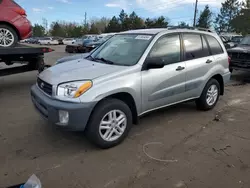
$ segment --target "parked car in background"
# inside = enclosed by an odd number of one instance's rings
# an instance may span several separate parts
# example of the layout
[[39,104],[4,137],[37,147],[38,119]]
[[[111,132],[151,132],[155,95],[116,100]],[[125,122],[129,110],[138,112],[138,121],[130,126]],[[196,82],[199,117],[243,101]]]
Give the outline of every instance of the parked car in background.
[[231,41],[233,37],[242,37],[242,35],[235,33],[221,33],[220,36],[223,36],[227,41]]
[[230,71],[237,70],[250,71],[250,35],[249,35],[245,37],[241,40],[241,42],[237,45],[238,46],[227,50],[228,54],[231,59],[230,64]]
[[84,50],[83,48],[83,52],[89,52],[91,51],[105,42],[113,36],[114,35],[108,35],[96,41],[90,42],[86,44]]
[[225,37],[221,36],[220,37],[226,49],[229,49],[230,48],[230,44],[229,46],[228,41]]
[[39,42],[40,45],[58,45],[59,43],[60,42],[56,39],[52,37],[43,37],[45,38],[40,38],[38,42]]
[[163,28],[157,29],[131,30],[114,36],[84,58],[66,62],[50,67],[38,75],[37,83],[32,86],[31,91],[31,99],[38,113],[47,120],[50,124],[54,124],[65,129],[77,131],[84,131],[88,138],[95,144],[101,148],[109,148],[117,145],[123,141],[128,135],[133,123],[139,123],[137,118],[151,111],[186,101],[195,100],[198,109],[206,111],[214,108],[218,101],[220,96],[224,94],[224,86],[230,79],[228,55],[224,46],[221,40],[217,34],[210,32],[201,31],[194,29],[180,29],[170,30]]
[[33,37],[28,39],[27,38],[26,43],[35,44],[39,44],[39,41],[40,37]]
[[32,32],[32,27],[30,22],[27,18],[26,11],[19,5],[13,0],[0,0],[0,47],[11,47],[15,46],[18,42],[19,41],[27,38],[31,36]]
[[57,40],[59,45],[62,45],[63,43],[63,38],[61,37],[53,37],[54,40]]
[[80,38],[82,39],[77,39],[76,42],[70,45],[66,45],[65,50],[65,52],[72,53],[84,53],[86,50],[86,46],[87,44],[95,41],[96,40],[88,39]]
[[63,44],[65,45],[69,45],[73,44],[76,40],[73,38],[67,38],[63,39]]
[[230,48],[235,47],[239,44],[244,37],[242,36],[233,36],[235,37],[231,37],[230,41],[226,44],[229,44],[230,46]]

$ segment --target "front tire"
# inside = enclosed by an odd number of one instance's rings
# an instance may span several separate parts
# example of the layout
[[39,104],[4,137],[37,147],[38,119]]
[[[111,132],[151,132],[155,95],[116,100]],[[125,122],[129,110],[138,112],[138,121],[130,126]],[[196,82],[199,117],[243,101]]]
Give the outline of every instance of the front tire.
[[210,79],[203,90],[203,91],[199,99],[196,100],[196,105],[199,110],[203,110],[206,111],[214,108],[214,107],[218,101],[220,94],[220,86],[219,82],[215,79],[211,78],[213,79]]
[[16,46],[16,43],[17,45],[19,38],[18,40],[18,35],[14,29],[9,26],[8,26],[4,24],[0,24],[0,36],[3,37],[1,41],[0,39],[0,47],[12,47]]
[[127,104],[120,100],[116,99],[108,99],[101,102],[97,105],[92,114],[90,120],[86,129],[86,134],[89,139],[97,146],[103,149],[111,148],[117,145],[123,141],[127,136],[132,126],[132,114],[130,109]]

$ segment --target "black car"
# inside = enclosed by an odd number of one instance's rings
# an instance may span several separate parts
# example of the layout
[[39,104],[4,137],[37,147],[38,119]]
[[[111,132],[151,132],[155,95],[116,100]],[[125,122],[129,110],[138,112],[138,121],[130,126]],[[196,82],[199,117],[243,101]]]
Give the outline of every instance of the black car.
[[86,43],[85,53],[90,52],[91,51],[105,42],[110,38],[112,37],[112,35],[108,35],[110,36],[107,36],[103,38],[102,38],[99,40],[95,42],[91,42],[87,44]]
[[30,38],[26,40],[27,43],[34,44],[38,44],[39,37],[32,37],[34,38]]
[[77,39],[76,42],[70,45],[66,45],[65,50],[66,52],[71,53],[82,53],[86,52],[86,45],[89,43],[94,42],[93,40],[89,39]]
[[245,37],[241,40],[241,42],[237,45],[238,46],[227,50],[228,52],[228,54],[231,59],[229,67],[231,72],[235,69],[235,70],[239,70],[250,71],[250,35]]

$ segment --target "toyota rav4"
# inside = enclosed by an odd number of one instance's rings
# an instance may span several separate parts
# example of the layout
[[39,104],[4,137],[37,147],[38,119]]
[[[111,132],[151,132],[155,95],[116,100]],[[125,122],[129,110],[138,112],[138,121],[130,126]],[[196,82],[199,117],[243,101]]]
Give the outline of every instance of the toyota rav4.
[[38,76],[36,84],[31,87],[31,97],[35,107],[40,113],[44,117],[51,123],[71,130],[84,131],[89,139],[93,141],[96,145],[102,148],[109,148],[121,143],[128,134],[131,127],[138,122],[138,118],[144,114],[157,109],[190,100],[194,100],[198,108],[202,110],[211,110],[216,104],[220,95],[224,95],[224,84],[230,80],[229,61],[228,55],[221,39],[216,33],[195,29],[148,29],[128,31],[117,34],[109,40],[104,43],[97,49],[92,52],[86,57],[62,63],[47,69]]

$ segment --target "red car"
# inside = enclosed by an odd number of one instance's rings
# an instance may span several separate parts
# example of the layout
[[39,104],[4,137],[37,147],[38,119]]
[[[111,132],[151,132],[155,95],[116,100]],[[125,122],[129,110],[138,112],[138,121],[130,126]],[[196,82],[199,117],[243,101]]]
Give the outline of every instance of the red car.
[[12,47],[16,45],[19,40],[22,40],[27,38],[31,36],[32,32],[32,27],[30,21],[25,17],[27,16],[25,10],[20,6],[13,0],[0,0],[0,47]]

